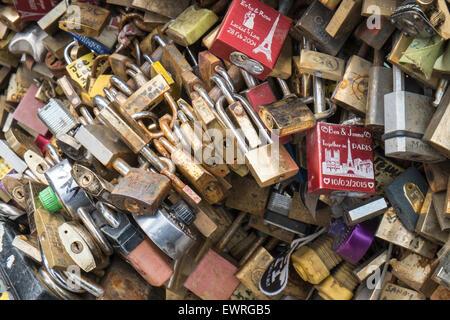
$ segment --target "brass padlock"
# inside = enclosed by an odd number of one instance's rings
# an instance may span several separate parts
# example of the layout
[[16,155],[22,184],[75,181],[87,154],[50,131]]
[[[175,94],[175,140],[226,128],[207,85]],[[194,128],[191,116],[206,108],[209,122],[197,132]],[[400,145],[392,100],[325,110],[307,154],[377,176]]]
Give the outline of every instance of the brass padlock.
[[37,21],[38,26],[48,34],[51,35],[55,33],[58,29],[58,21],[61,16],[66,12],[68,5],[67,1],[62,1],[58,4],[51,10],[45,15]]
[[294,94],[291,93],[287,84],[284,80],[277,78],[279,84],[283,92],[283,99],[270,104],[258,106],[260,118],[267,128],[280,137],[282,137],[305,131],[315,126],[316,120],[313,113],[306,105],[303,100],[299,98]]
[[343,34],[352,32],[353,30],[361,19],[360,14],[363,0],[343,0],[334,14],[333,17],[325,29],[328,34],[333,37],[337,37],[343,35]]
[[368,87],[368,76],[372,63],[362,58],[365,56],[364,51],[369,48],[364,44],[360,49],[360,51],[357,55],[353,55],[349,61],[342,80],[340,81],[335,90],[332,97],[332,101],[342,107],[352,112],[362,114],[366,114],[366,106]]
[[165,32],[171,38],[178,44],[186,47],[193,44],[203,36],[218,20],[217,16],[212,10],[201,8],[197,8],[194,6],[190,6],[183,11],[177,18],[169,23]]
[[87,3],[79,3],[69,5],[64,15],[59,19],[59,28],[65,31],[74,33],[88,37],[98,37],[101,31],[105,25],[110,14],[109,10]]

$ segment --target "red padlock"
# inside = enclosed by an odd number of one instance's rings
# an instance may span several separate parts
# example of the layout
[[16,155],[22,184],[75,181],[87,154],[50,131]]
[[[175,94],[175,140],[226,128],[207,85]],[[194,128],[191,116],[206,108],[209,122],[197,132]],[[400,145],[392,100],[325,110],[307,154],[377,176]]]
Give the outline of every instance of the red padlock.
[[338,193],[343,195],[356,196],[363,196],[375,193],[374,161],[372,141],[372,133],[368,128],[324,123],[319,123],[314,127],[307,132],[308,176],[308,193],[323,194]]
[[37,21],[45,15],[61,1],[55,0],[14,0],[14,5],[16,9],[20,16],[21,20],[28,21]]
[[234,0],[230,6],[216,37],[210,49],[213,54],[242,68],[256,77],[261,80],[265,80],[273,69],[277,61],[285,40],[288,34],[292,20],[270,7],[256,0]]

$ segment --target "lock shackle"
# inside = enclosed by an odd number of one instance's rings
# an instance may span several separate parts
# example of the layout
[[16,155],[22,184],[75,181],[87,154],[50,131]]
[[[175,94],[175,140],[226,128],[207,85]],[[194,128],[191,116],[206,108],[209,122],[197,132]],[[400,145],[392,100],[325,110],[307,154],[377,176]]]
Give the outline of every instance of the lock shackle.
[[95,79],[96,77],[97,70],[99,66],[101,61],[106,60],[106,63],[110,64],[109,63],[109,55],[105,54],[101,55],[100,55],[95,58],[92,65],[90,75],[89,73],[88,81],[91,79]]
[[57,285],[57,284],[46,270],[42,265],[39,269],[38,274],[39,279],[58,296],[60,299],[65,300],[80,300],[82,299],[78,296],[72,293]]
[[94,119],[86,107],[87,106],[81,106],[79,107],[79,111],[82,116],[84,117],[88,124],[93,124],[95,123]]
[[109,101],[102,96],[100,95],[96,95],[93,99],[93,104],[101,110],[103,110],[105,108],[109,107],[110,103]]
[[165,47],[171,43],[171,41],[166,42],[159,34],[154,34],[151,39],[151,42],[152,48],[156,42],[157,43],[162,47],[164,48]]
[[197,84],[195,84],[193,88],[194,90],[194,92],[198,93],[203,100],[207,103],[209,107],[214,109],[215,102],[214,101],[209,95],[207,91],[201,86]]
[[62,162],[62,159],[57,150],[57,149],[50,143],[46,145],[46,149],[47,153],[53,161],[57,164]]
[[197,120],[193,113],[192,108],[185,100],[181,99],[180,98],[177,102],[178,106],[181,110],[184,115],[190,120],[192,121],[196,121]]
[[165,115],[159,119],[159,126],[164,135],[172,144],[176,144],[179,142],[176,136],[172,130],[173,126],[172,125],[172,129],[169,124],[169,119],[168,119],[170,116],[166,114],[167,115]]
[[177,115],[178,115],[178,119],[179,119],[181,123],[185,123],[189,122],[189,120],[185,113],[181,110],[178,110]]
[[215,68],[215,72],[221,76],[225,82],[230,92],[235,93],[236,91],[231,78],[226,69],[219,65],[216,65]]
[[55,269],[51,268],[45,255],[43,251],[40,239],[38,239],[38,245],[41,256],[43,266],[52,279],[57,285],[70,292],[77,293],[83,293],[87,292],[84,289],[80,288],[78,289],[74,286],[70,286],[68,285],[69,281],[66,280],[68,280],[60,270]]
[[171,174],[175,174],[176,171],[176,167],[173,161],[166,157],[162,156],[159,157],[159,158],[164,165],[165,165],[167,169]]
[[155,63],[155,62],[149,54],[145,53],[143,55],[144,60],[145,60],[151,65]]
[[273,141],[266,129],[260,118],[256,113],[248,101],[241,95],[237,94],[233,94],[232,97],[239,101],[250,117],[254,124],[255,124],[259,131],[263,136],[267,143],[269,144],[273,143]]
[[135,72],[135,71],[131,69],[127,69],[126,72],[126,74],[133,78],[138,87],[144,86],[149,80],[145,75],[144,73]]
[[197,68],[198,64],[197,60],[192,52],[189,47],[190,46],[186,46],[185,48],[185,52],[187,52],[189,57],[193,62],[195,68],[196,66]]
[[96,208],[97,210],[102,216],[108,224],[110,226],[115,229],[119,227],[120,225],[120,221],[118,216],[119,214],[114,207],[114,210],[112,206],[112,205],[102,201],[98,201],[96,204]]
[[110,79],[110,83],[116,88],[118,89],[123,93],[128,96],[131,96],[133,93],[132,89],[122,80],[116,76],[112,76]]
[[141,30],[149,33],[153,31],[153,28],[148,27],[144,22],[144,17],[141,15],[137,13],[128,13],[123,16],[123,17],[120,22],[119,27],[119,33],[125,27],[126,23],[130,20],[135,24],[137,28],[141,29]]
[[137,64],[128,62],[128,63],[125,64],[125,65],[127,68],[132,70],[137,73],[143,73],[143,71],[139,68]]
[[139,41],[136,38],[132,41],[134,41],[134,46],[136,54],[136,63],[139,65],[141,65],[142,57],[142,53],[140,47]]
[[235,102],[237,101],[233,98],[231,90],[229,90],[224,79],[218,75],[216,74],[212,74],[211,77],[211,79],[216,85],[223,94],[230,105]]
[[149,119],[153,121],[154,123],[158,123],[159,121],[159,117],[154,113],[150,111],[146,110],[139,112],[132,115],[132,118],[135,120]]
[[283,98],[296,97],[296,95],[291,92],[288,85],[286,81],[282,79],[277,77],[276,79],[281,89],[283,94]]
[[356,115],[355,113],[344,110],[344,111],[341,115],[343,119],[340,123],[341,125],[345,125],[364,126],[365,124],[365,119]]
[[244,138],[237,130],[225,112],[223,105],[224,105],[225,99],[226,99],[224,95],[222,95],[217,101],[215,106],[220,118],[227,128],[232,131],[233,135],[235,136],[239,149],[245,154],[249,151]]
[[163,157],[170,158],[170,154],[164,147],[159,140],[160,139],[153,139],[153,144],[155,148]]
[[317,121],[324,120],[331,117],[332,116],[336,113],[337,109],[337,105],[334,103],[328,98],[325,99],[325,100],[329,107],[326,110],[319,113],[315,113],[314,116],[315,117]]
[[258,84],[258,82],[256,78],[245,70],[244,69],[240,69],[240,72],[242,76],[247,87],[251,89],[257,86]]
[[69,65],[73,62],[70,56],[70,51],[74,46],[78,45],[78,44],[77,40],[74,40],[67,45],[64,50],[64,59],[67,65]]
[[0,216],[8,218],[12,220],[14,220],[21,216],[25,214],[25,212],[13,206],[7,204],[3,202],[0,202]]
[[191,148],[191,145],[187,139],[185,135],[181,129],[179,124],[178,121],[174,124],[173,128],[173,132],[177,137],[184,149],[190,152]]
[[393,77],[393,92],[405,91],[405,79],[403,71],[397,66],[394,63],[392,67]]
[[77,212],[78,216],[89,233],[92,238],[97,244],[105,255],[109,256],[113,254],[113,249],[110,244],[106,239],[103,234],[95,223],[91,216],[85,207],[78,207]]

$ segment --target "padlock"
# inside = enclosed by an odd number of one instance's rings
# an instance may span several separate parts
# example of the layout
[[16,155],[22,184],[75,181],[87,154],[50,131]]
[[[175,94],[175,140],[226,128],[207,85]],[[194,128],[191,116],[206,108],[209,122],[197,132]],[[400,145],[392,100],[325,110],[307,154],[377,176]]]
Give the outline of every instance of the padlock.
[[447,189],[448,177],[449,179],[450,162],[447,161],[443,162],[435,163],[431,164],[425,163],[424,168],[425,175],[429,186],[432,192],[438,192],[443,191]]
[[[375,185],[373,159],[372,138],[372,134],[369,129],[356,127],[322,123],[317,123],[316,127],[309,130],[307,134],[308,170],[308,193],[324,194],[332,192],[348,192],[358,194],[371,193],[375,193]],[[344,157],[347,152],[347,162],[343,162],[342,158]]]
[[48,12],[56,6],[55,1],[51,0],[41,1],[38,6],[34,3],[23,3],[25,2],[14,0],[14,5],[22,20],[27,21],[34,21],[38,20]]
[[218,20],[218,18],[215,13],[210,10],[202,8],[196,8],[195,6],[191,6],[186,9],[172,21],[167,25],[166,34],[178,44],[186,47],[193,44],[203,36]]
[[197,189],[205,200],[212,204],[222,201],[224,196],[222,188],[216,178],[207,171],[193,159],[191,155],[182,150],[175,147],[166,139],[163,137],[158,139],[163,146],[169,153],[171,155],[171,159],[186,179]]
[[73,130],[79,126],[79,122],[69,110],[66,104],[59,100],[55,99],[50,99],[48,103],[40,108],[38,111],[38,117],[45,125],[52,134],[56,136],[58,135],[70,133]]
[[94,240],[89,236],[89,232],[80,224],[73,221],[69,222],[66,222],[60,225],[58,229],[58,234],[63,247],[77,265],[85,272],[89,272],[101,266],[103,257],[100,249]]
[[109,10],[91,4],[83,3],[76,3],[68,6],[66,12],[59,20],[59,28],[65,31],[74,33],[88,37],[98,37],[101,31],[105,25],[110,14]]
[[22,31],[15,34],[13,38],[9,41],[8,50],[12,53],[17,55],[26,54],[30,55],[34,60],[36,62],[43,62],[46,53],[45,48],[43,44],[43,39],[47,36],[45,32],[41,30],[38,26],[35,25],[28,27]]
[[264,223],[274,226],[278,227],[284,231],[287,231],[301,236],[301,237],[305,236],[309,233],[310,229],[310,225],[290,218],[286,215],[280,214],[269,210],[264,213]]
[[312,50],[302,49],[300,55],[299,69],[300,73],[311,74],[318,77],[335,81],[341,81],[344,75],[345,65],[345,60],[323,53],[318,52]]
[[389,208],[384,214],[375,236],[384,240],[428,258],[433,258],[438,248],[438,245],[429,241],[413,232],[406,229],[393,208]]
[[[106,225],[101,227],[102,232],[112,241],[114,247],[126,261],[134,267],[148,283],[154,286],[161,286],[170,278],[173,272],[172,262],[150,239],[145,236],[141,230],[135,227],[124,213],[116,211],[115,215],[117,219],[117,226]],[[112,211],[105,206],[97,206],[100,211]]]
[[162,208],[158,209],[154,216],[140,216],[133,214],[134,219],[148,237],[167,255],[172,259],[177,260],[194,245],[196,238],[189,228],[189,224],[193,222],[194,218],[194,214],[188,205],[183,201],[173,206],[168,210]]
[[294,239],[295,233],[279,227],[273,224],[267,223],[262,215],[252,215],[248,225],[252,228],[271,236],[282,241],[289,243]]
[[[410,37],[406,37],[404,34],[400,34],[400,37],[394,37],[394,41],[395,43],[387,59],[387,61],[395,65],[399,68],[404,72],[427,86],[432,88],[437,89],[439,85],[439,78],[432,74],[431,78],[427,78],[425,74],[418,68],[414,64],[406,63],[399,63],[404,54],[411,44],[415,39],[414,38]],[[417,39],[419,44],[421,44],[420,39]],[[420,58],[420,52],[419,55]]]
[[363,3],[361,11],[361,15],[364,16],[370,16],[374,14],[375,14],[388,18],[390,18],[391,15],[401,2],[400,0],[385,0],[381,1],[377,0],[363,0]]
[[29,150],[41,155],[40,151],[34,143],[34,138],[28,134],[18,127],[12,125],[5,133],[5,138],[8,144],[13,151],[19,156],[23,158],[26,151]]
[[[154,298],[153,289],[151,285],[142,278],[136,270],[131,266],[118,257],[114,257],[100,284],[104,291],[104,292],[101,296],[97,297],[97,300],[146,300]],[[108,2],[112,2],[114,0],[108,0]]]
[[445,231],[450,229],[450,217],[446,214],[445,209],[447,202],[446,196],[446,192],[436,192],[438,193],[433,193],[433,204],[436,214],[440,227],[441,230]]
[[376,50],[381,50],[384,45],[391,36],[395,30],[395,26],[386,18],[381,16],[375,16],[377,24],[374,25],[373,19],[370,17],[364,20],[357,28],[354,35],[368,45]]
[[371,199],[367,200],[364,202],[346,210],[345,211],[345,220],[348,225],[354,225],[373,218],[379,215],[384,214],[388,207],[387,203],[383,197],[378,197]]
[[249,258],[247,263],[241,266],[241,267],[236,274],[236,277],[254,294],[257,299],[266,300],[269,298],[261,292],[259,288],[259,282],[262,275],[270,264],[274,259],[268,251],[264,247],[260,246],[256,252]]
[[239,286],[240,282],[235,275],[238,269],[235,265],[220,255],[221,251],[225,248],[237,231],[240,225],[246,217],[246,213],[240,213],[234,220],[229,228],[216,245],[215,249],[209,249],[202,257],[200,261],[184,283],[184,287],[188,289],[204,300],[225,300],[229,298],[237,287]]
[[283,99],[272,103],[258,106],[259,111],[259,115],[262,121],[266,126],[270,130],[281,137],[305,131],[315,126],[316,120],[313,113],[306,105],[302,99],[291,93],[287,84],[284,80],[277,78],[279,84],[283,92]]
[[364,43],[357,55],[353,55],[349,60],[342,80],[340,81],[335,90],[332,97],[332,101],[342,107],[352,112],[356,112],[359,114],[366,114],[366,106],[368,87],[368,76],[372,63],[364,59],[363,58],[368,47]]
[[365,262],[353,270],[353,273],[360,282],[362,282],[375,272],[380,269],[384,263],[388,262],[388,250],[384,250],[384,251],[376,253],[376,254],[372,256]]
[[295,25],[295,29],[306,36],[319,50],[332,56],[336,56],[346,42],[351,33],[350,32],[333,38],[326,32],[326,28],[332,19],[333,17],[333,12],[318,1],[314,1],[307,9]]
[[42,102],[34,98],[39,88],[34,85],[31,85],[15,110],[13,116],[18,122],[24,125],[28,128],[35,132],[44,136],[47,134],[48,130],[47,128],[38,117],[38,110],[44,106]]
[[438,284],[431,280],[431,274],[433,269],[432,264],[433,260],[424,258],[414,253],[410,253],[402,259],[392,259],[389,263],[392,267],[392,274],[401,281],[406,284],[411,288],[423,294],[428,297],[430,297],[433,291],[437,288]]
[[[385,133],[382,138],[385,142],[385,154],[392,157],[417,161],[434,162],[442,161],[443,157],[423,141],[421,139],[433,114],[433,108],[429,97],[404,91],[404,80],[402,72],[395,66],[393,67],[394,79],[394,92],[389,94],[385,95]],[[418,105],[421,108],[417,109]]]
[[441,230],[441,229],[433,203],[433,194],[430,190],[426,196],[421,209],[420,208],[420,213],[419,218],[416,225],[415,231],[420,235],[428,240],[438,244],[444,244],[447,240],[449,236],[449,230]]
[[[228,96],[227,100],[234,103],[231,105],[241,114],[248,112],[257,126],[261,135],[265,138],[267,144],[255,148],[249,149],[241,134],[236,129],[234,125],[224,111],[223,106],[226,96],[222,96],[216,104],[216,109],[219,115],[236,138],[238,146],[245,158],[245,161],[257,182],[262,187],[268,186],[277,182],[286,180],[298,173],[298,167],[288,153],[286,149],[275,142],[269,137],[263,125],[251,107],[244,99],[240,99],[240,96],[235,94],[230,95],[223,80],[220,77],[213,75],[215,80],[221,86],[222,92]],[[239,100],[239,103],[235,103],[235,98]]]
[[439,263],[436,268],[432,275],[432,280],[436,282],[450,290],[449,287],[450,280],[448,268],[450,263],[450,255],[448,251],[443,249],[447,247],[445,246],[440,250],[444,250],[444,251],[439,257]]
[[189,5],[189,1],[185,0],[178,0],[162,1],[164,0],[152,1],[150,2],[146,0],[133,0],[132,7],[155,13],[164,16],[171,18],[175,18],[183,12]]
[[333,251],[345,260],[353,264],[355,264],[361,260],[368,250],[374,240],[378,225],[378,219],[367,220],[352,226],[347,226],[343,219],[339,218],[330,225],[329,232],[334,238],[332,246]]
[[73,165],[71,173],[76,182],[91,196],[98,198],[100,200],[105,201],[111,203],[111,193],[114,189],[114,185],[104,179],[89,168],[77,163]]
[[366,118],[365,124],[375,130],[382,131],[384,132],[384,96],[393,91],[393,78],[392,69],[384,67],[382,64],[384,59],[382,55],[382,51],[375,50],[374,55],[374,60],[373,64],[370,68],[369,73],[368,83],[367,102],[365,112]]
[[[252,74],[259,79],[264,80],[274,68],[279,56],[288,33],[291,23],[291,19],[262,3],[254,0],[243,2],[235,1],[229,6],[228,11],[214,40],[211,46],[210,51],[219,57],[230,62]],[[243,21],[242,23],[237,23],[236,20]]]
[[324,281],[314,287],[318,290],[318,294],[326,300],[351,300],[353,296],[353,293],[356,288],[358,284],[358,279],[353,275],[352,270],[352,265],[347,262],[342,262]]
[[31,149],[25,152],[23,156],[24,160],[31,171],[39,180],[42,183],[48,185],[48,183],[46,179],[44,174],[50,167],[50,166],[47,162],[40,154],[41,153],[37,153]]
[[50,35],[54,34],[57,30],[58,28],[57,23],[60,17],[66,12],[68,5],[67,1],[62,1],[55,6],[48,12],[43,16],[41,17],[37,23],[38,26],[48,34]]
[[38,238],[41,242],[42,248],[48,260],[50,267],[57,267],[66,268],[74,264],[74,262],[63,246],[58,234],[58,229],[65,221],[62,215],[58,213],[52,213],[42,208],[38,208],[34,213],[35,222],[37,230]]
[[8,145],[5,140],[0,140],[0,152],[4,161],[8,163],[10,167],[20,174],[24,174],[34,180],[38,180],[35,178],[33,174],[28,168],[25,162],[19,157],[17,155]]
[[302,279],[313,284],[319,284],[330,275],[330,270],[342,261],[342,258],[332,251],[332,246],[333,238],[327,235],[322,235],[311,243],[301,247],[291,255],[292,262],[295,269]]
[[28,181],[28,183],[25,183],[23,187],[16,190],[23,194],[21,195],[25,198],[27,215],[30,232],[30,235],[34,237],[37,235],[37,231],[34,216],[34,212],[39,208],[43,208],[43,207],[39,199],[39,193],[47,187],[47,185],[38,183],[33,181]]
[[15,10],[14,6],[9,5],[7,6],[2,6],[2,8],[0,8],[0,21],[7,25],[7,27],[15,32],[19,32],[23,30],[25,28],[28,23],[20,18],[19,13]]
[[[2,231],[2,244],[1,259],[6,262],[1,266],[2,277],[1,282],[2,300],[5,296],[4,292],[7,286],[8,298],[12,299],[35,300],[57,300],[58,296],[46,284],[41,281],[40,276],[36,270],[34,264],[27,254],[25,254],[13,245],[14,240],[19,236],[21,232],[19,226],[15,223],[7,219],[0,222],[0,228]],[[7,263],[9,261],[14,261]]]
[[352,32],[355,28],[361,19],[360,15],[362,4],[362,0],[343,0],[340,4],[326,28],[326,32],[332,37],[336,37],[348,32]]
[[447,90],[439,106],[428,123],[428,126],[425,131],[424,135],[422,139],[429,144],[434,148],[447,157],[450,157],[450,146],[448,143],[449,139],[448,130],[445,130],[445,125],[450,114],[448,106],[450,97],[450,90]]
[[390,283],[387,283],[383,288],[380,295],[379,300],[425,300],[426,298],[424,295],[414,290],[409,289],[401,286]]
[[414,231],[425,196],[428,190],[428,186],[425,180],[419,172],[413,166],[399,176],[390,184],[385,189],[385,194],[388,199],[394,208],[399,218],[405,227],[410,231]]

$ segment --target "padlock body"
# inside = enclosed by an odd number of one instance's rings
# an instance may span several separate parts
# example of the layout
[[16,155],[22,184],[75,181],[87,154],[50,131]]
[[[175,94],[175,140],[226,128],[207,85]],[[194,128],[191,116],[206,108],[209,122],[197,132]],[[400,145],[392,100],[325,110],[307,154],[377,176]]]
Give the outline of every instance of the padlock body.
[[318,194],[329,194],[334,191],[347,192],[366,193],[371,194],[375,193],[374,163],[372,141],[372,134],[369,129],[358,127],[323,123],[319,123],[307,132],[308,174],[308,192]]
[[386,95],[384,99],[385,117],[385,133],[384,137],[385,145],[385,152],[386,156],[409,160],[428,162],[439,161],[444,160],[444,157],[427,144],[421,140],[426,128],[432,117],[434,112],[434,108],[431,104],[431,98],[421,95],[404,91],[398,91]]
[[[217,56],[247,70],[260,80],[264,80],[274,68],[290,28],[291,23],[291,19],[281,14],[272,8],[258,1],[254,0],[243,1],[235,0],[230,6],[219,31],[210,49],[211,52]],[[251,63],[258,66],[254,68],[248,65],[250,59],[256,60]],[[238,52],[237,56],[231,53]]]

